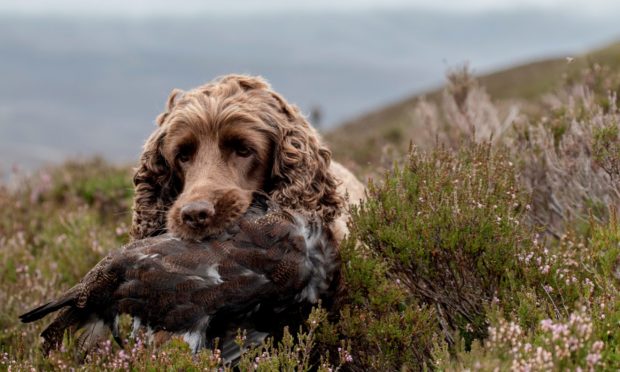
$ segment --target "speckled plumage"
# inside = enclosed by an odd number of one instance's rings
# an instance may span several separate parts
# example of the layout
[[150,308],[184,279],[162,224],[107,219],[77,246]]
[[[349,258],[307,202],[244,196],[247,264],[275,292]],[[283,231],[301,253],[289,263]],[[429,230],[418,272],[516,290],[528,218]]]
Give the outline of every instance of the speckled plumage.
[[60,310],[53,322],[43,331],[44,349],[48,351],[60,345],[65,330],[85,329],[77,342],[81,350],[88,351],[110,329],[116,340],[120,340],[117,323],[118,314],[128,314],[134,316],[134,328],[146,327],[151,332],[162,332],[183,336],[194,352],[219,337],[225,358],[233,359],[236,352],[231,341],[239,327],[248,329],[253,341],[258,341],[281,325],[287,314],[296,314],[302,308],[332,294],[338,286],[340,261],[331,232],[322,226],[317,218],[283,210],[259,197],[244,216],[223,235],[207,241],[184,241],[169,235],[165,235],[136,241],[106,256],[76,285],[59,298],[20,316],[24,323],[35,321],[52,312]]

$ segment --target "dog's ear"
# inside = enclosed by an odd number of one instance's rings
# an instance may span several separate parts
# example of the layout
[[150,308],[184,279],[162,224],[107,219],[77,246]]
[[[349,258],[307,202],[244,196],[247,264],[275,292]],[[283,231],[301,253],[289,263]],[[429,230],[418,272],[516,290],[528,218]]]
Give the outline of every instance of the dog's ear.
[[272,178],[271,193],[274,200],[290,208],[317,212],[322,215],[325,222],[330,222],[338,216],[344,204],[344,199],[337,192],[338,182],[329,169],[331,160],[331,152],[323,145],[317,132],[306,120],[296,107],[288,104],[282,97],[274,92],[270,92],[281,114],[280,119],[276,126],[278,132],[274,152],[274,161],[272,171]]
[[179,89],[173,89],[170,94],[167,100],[165,111],[158,115],[156,119],[157,126],[161,126],[165,121],[168,116],[177,103],[179,98],[181,98],[184,92]]
[[132,239],[140,239],[161,234],[166,231],[166,220],[167,212],[174,199],[178,194],[180,180],[176,179],[170,166],[164,157],[161,150],[166,136],[166,126],[163,125],[184,92],[178,89],[173,89],[168,98],[165,109],[156,119],[158,127],[147,140],[143,148],[139,165],[135,171],[133,179],[134,185],[134,198],[131,235]]
[[159,126],[145,143],[140,159],[140,163],[134,174],[133,180],[135,188],[131,237],[135,239],[140,239],[165,233],[167,211],[179,192],[180,182],[175,176],[171,168],[164,157],[161,151],[166,135],[165,127]]

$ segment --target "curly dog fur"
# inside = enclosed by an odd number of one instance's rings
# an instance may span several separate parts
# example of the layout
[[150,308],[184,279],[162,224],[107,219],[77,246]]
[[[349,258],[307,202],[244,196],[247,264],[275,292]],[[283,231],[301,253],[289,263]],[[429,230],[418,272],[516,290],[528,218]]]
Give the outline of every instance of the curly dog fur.
[[295,106],[289,104],[260,77],[230,75],[186,92],[174,90],[169,97],[166,109],[156,120],[158,127],[146,142],[134,178],[135,191],[133,219],[131,234],[133,239],[140,239],[170,231],[183,238],[200,239],[223,230],[248,208],[253,192],[259,190],[267,193],[282,206],[297,210],[314,211],[320,215],[326,224],[333,224],[337,236],[341,239],[346,229],[344,222],[345,193],[351,194],[354,202],[362,197],[363,187],[351,173],[343,167],[331,161],[331,153],[322,143],[319,136]]

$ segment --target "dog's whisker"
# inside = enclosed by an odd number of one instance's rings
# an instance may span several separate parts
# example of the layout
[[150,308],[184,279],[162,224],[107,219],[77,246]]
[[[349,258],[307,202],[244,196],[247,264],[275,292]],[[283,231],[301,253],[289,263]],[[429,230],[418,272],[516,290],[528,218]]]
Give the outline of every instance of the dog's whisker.
[[168,209],[150,208],[139,208],[140,212],[167,212],[169,211],[169,207]]

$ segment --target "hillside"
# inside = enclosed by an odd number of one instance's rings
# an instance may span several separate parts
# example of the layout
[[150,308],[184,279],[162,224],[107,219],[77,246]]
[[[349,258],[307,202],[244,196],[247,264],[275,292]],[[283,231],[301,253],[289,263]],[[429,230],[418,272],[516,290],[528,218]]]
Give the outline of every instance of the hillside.
[[[429,92],[415,95],[347,122],[324,136],[331,146],[335,157],[350,166],[359,166],[366,168],[371,165],[376,165],[380,160],[381,148],[388,144],[403,148],[412,140],[416,145],[424,145],[430,139],[420,133],[421,123],[417,123],[412,117],[411,112],[422,97],[435,102],[439,101],[443,87]],[[521,109],[531,113],[536,110],[538,103],[536,99],[560,86],[568,77],[573,77],[590,64],[596,63],[614,68],[620,67],[620,41],[608,46],[583,55],[576,56],[569,62],[566,57],[547,59],[518,66],[484,75],[478,77],[479,82],[493,99],[496,104],[503,105],[517,103]]]

